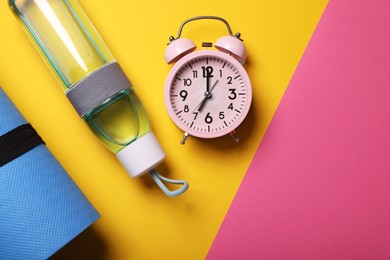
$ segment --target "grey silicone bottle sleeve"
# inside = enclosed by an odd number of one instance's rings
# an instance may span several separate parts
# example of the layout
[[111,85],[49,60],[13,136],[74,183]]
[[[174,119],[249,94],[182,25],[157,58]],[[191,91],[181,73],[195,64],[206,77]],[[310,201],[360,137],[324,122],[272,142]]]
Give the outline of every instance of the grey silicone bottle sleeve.
[[86,77],[77,83],[66,94],[68,98],[79,115],[82,119],[86,114],[86,113],[101,105],[106,100],[118,92],[127,88],[132,87],[132,85],[120,66],[116,61],[103,66],[90,74]]

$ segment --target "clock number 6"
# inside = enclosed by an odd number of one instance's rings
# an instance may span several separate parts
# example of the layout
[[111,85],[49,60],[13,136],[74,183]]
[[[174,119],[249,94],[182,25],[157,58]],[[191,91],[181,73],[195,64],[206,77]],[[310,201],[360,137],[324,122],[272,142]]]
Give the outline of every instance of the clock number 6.
[[205,118],[205,122],[208,124],[211,124],[213,122],[213,118],[210,116],[210,112],[208,113],[207,114]]

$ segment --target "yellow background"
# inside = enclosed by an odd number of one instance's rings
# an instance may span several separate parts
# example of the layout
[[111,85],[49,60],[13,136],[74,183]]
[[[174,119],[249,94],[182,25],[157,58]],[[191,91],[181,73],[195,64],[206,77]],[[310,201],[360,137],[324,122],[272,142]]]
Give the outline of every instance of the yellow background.
[[[1,0],[0,5],[0,84],[25,117],[37,129],[49,148],[101,214],[102,218],[59,253],[56,257],[90,257],[108,259],[203,259],[207,254],[248,166],[326,5],[328,0],[230,1],[127,1],[79,1],[101,35],[131,80],[150,117],[155,134],[169,157],[157,169],[169,178],[186,179],[190,184],[190,188],[184,195],[174,198],[165,197],[148,175],[132,180],[121,167],[114,156],[100,144],[74,110],[9,9],[6,0]],[[184,146],[179,143],[183,134],[171,121],[166,112],[163,100],[163,86],[170,67],[164,63],[163,54],[170,35],[176,36],[179,25],[183,20],[196,15],[216,15],[224,17],[231,24],[233,32],[240,32],[248,51],[247,70],[253,84],[253,105],[248,117],[237,131],[242,143],[237,144],[228,136],[215,140],[203,140],[190,137]],[[199,21],[188,24],[184,29],[183,37],[191,38],[199,46],[202,41],[214,41],[227,32],[223,24],[217,21]]]

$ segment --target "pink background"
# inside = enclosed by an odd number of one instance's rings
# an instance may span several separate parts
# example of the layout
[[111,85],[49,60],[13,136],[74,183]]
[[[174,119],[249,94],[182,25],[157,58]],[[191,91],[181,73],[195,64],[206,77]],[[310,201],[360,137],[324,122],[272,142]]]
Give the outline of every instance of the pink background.
[[389,0],[365,1],[330,1],[260,146],[227,215],[209,252],[208,259],[390,259],[390,44],[390,4]]

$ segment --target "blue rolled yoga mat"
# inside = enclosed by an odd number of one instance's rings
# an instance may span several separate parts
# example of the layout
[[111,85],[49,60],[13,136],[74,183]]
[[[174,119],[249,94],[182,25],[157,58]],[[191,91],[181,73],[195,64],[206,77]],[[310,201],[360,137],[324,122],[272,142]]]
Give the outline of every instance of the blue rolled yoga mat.
[[[88,227],[100,217],[98,213],[43,143],[39,143],[32,148],[0,167],[0,259],[45,259],[49,257]],[[4,136],[8,136],[21,128],[25,127],[27,122],[0,88],[0,141],[1,158],[5,156],[4,149],[5,145]],[[22,149],[30,145],[19,145]]]

